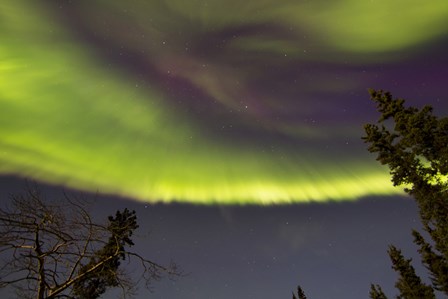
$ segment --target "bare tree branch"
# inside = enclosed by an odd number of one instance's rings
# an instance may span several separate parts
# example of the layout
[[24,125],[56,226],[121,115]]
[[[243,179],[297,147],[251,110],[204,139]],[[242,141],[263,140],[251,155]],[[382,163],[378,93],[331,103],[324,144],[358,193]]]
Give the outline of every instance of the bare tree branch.
[[[143,257],[137,253],[127,250],[133,243],[130,237],[138,227],[135,212],[126,209],[122,212],[118,211],[115,217],[110,216],[106,224],[95,223],[86,208],[86,202],[69,196],[65,193],[62,201],[46,201],[38,190],[29,187],[25,194],[13,195],[8,206],[0,208],[0,256],[4,258],[0,268],[0,288],[13,287],[20,298],[87,298],[96,298],[110,288],[116,287],[121,289],[124,297],[134,295],[138,282],[143,281],[148,288],[152,281],[160,280],[164,275],[177,276],[182,273],[173,264],[166,267]],[[141,271],[138,277],[129,275],[120,265],[125,259],[139,266]],[[91,295],[82,294],[87,290],[91,291]]]

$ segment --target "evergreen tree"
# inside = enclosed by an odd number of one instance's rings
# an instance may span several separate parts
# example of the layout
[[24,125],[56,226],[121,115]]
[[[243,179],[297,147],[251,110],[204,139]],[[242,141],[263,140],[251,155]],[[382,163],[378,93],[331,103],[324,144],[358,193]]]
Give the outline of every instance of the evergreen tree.
[[292,299],[307,299],[307,298],[304,292],[300,286],[298,286],[297,291],[298,296],[297,298],[293,292],[293,296]]
[[370,298],[375,299],[387,299],[387,298],[379,285],[373,285],[372,283],[371,288],[369,295],[370,293]]
[[411,263],[411,259],[405,259],[400,250],[394,246],[390,246],[388,253],[391,259],[392,263],[392,267],[395,271],[399,273],[399,278],[395,285],[400,292],[400,294],[397,298],[402,299],[435,298],[435,296],[432,288],[421,281],[420,277],[416,275],[415,270]]
[[[123,212],[117,211],[115,217],[111,216],[108,217],[109,223],[107,229],[111,234],[107,243],[91,257],[89,263],[84,266],[80,269],[79,275],[86,274],[84,279],[78,281],[74,284],[73,291],[77,298],[82,299],[94,299],[100,297],[108,288],[119,286],[120,282],[119,274],[118,270],[120,265],[120,260],[125,260],[126,255],[125,246],[130,246],[135,245],[130,238],[135,230],[138,228],[135,212],[125,209]],[[93,271],[87,272],[102,260],[107,261]]]
[[[448,294],[448,179],[448,118],[438,118],[432,114],[432,109],[429,105],[419,109],[412,107],[404,107],[404,99],[394,99],[390,93],[381,91],[370,90],[371,98],[377,105],[377,109],[381,116],[377,124],[369,124],[365,126],[366,137],[362,137],[369,146],[369,151],[377,154],[377,159],[381,164],[389,166],[393,184],[397,186],[405,186],[405,191],[416,199],[418,206],[423,227],[432,240],[433,246],[417,231],[413,231],[414,241],[418,246],[425,267],[430,271],[432,286],[425,285],[416,274],[410,260],[405,259],[399,250],[391,245],[389,255],[392,261],[393,269],[398,272],[399,276],[396,286],[400,292],[399,298],[435,298],[433,289]],[[370,298],[386,298],[380,287],[371,285]]]

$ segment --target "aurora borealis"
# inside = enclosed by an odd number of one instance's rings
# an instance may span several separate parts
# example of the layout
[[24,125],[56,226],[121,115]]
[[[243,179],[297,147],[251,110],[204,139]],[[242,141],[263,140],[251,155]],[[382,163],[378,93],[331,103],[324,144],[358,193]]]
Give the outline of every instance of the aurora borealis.
[[[100,220],[125,208],[137,211],[140,228],[135,237],[135,251],[164,264],[175,261],[189,274],[176,281],[162,280],[149,295],[142,286],[137,299],[266,299],[289,298],[299,283],[309,298],[368,299],[369,283],[378,283],[393,297],[396,275],[391,269],[386,247],[393,243],[416,262],[417,272],[426,278],[409,231],[420,228],[416,204],[391,185],[389,173],[362,144],[363,125],[379,118],[366,89],[385,89],[414,106],[432,105],[436,115],[448,116],[448,0],[439,0],[133,0],[0,0],[0,204],[8,204],[8,195],[22,192],[28,179],[37,181],[48,198],[56,199],[65,192],[94,201],[91,216]],[[7,289],[0,289],[0,298],[12,298]]]
[[376,120],[374,107],[368,100],[367,87],[390,89],[398,96],[415,97],[415,101],[437,105],[442,110],[448,108],[443,100],[447,76],[446,57],[440,49],[447,40],[448,1],[442,0],[427,1],[352,0],[324,1],[201,1],[159,0],[97,1],[8,1],[0,5],[0,174],[26,177],[52,184],[68,186],[79,190],[120,195],[150,202],[173,201],[212,204],[263,204],[356,199],[364,196],[397,194],[401,191],[392,187],[387,170],[377,165],[360,140],[363,124]]

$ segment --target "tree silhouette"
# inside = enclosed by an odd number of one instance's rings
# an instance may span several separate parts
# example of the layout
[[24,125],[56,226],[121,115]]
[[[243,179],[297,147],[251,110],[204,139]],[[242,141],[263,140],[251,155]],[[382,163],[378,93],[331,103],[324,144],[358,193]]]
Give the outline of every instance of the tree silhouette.
[[[111,288],[118,287],[125,296],[134,294],[138,281],[143,280],[148,287],[151,282],[161,279],[163,275],[180,275],[174,264],[164,267],[127,249],[134,245],[131,236],[138,227],[136,213],[127,209],[123,211],[117,211],[115,216],[110,216],[106,225],[95,223],[85,208],[83,202],[65,195],[63,201],[53,202],[45,200],[37,190],[28,187],[26,194],[11,195],[11,203],[8,207],[0,209],[0,251],[6,259],[0,270],[0,287],[14,287],[19,298],[69,298],[90,299],[97,298]],[[135,280],[121,266],[121,261],[132,259],[142,268]]]
[[[414,243],[418,245],[423,264],[428,269],[432,284],[428,285],[424,284],[416,274],[410,260],[404,258],[400,250],[391,245],[388,252],[392,262],[392,267],[400,276],[395,285],[401,294],[396,298],[412,299],[417,298],[435,298],[434,289],[448,295],[448,171],[448,118],[438,118],[432,114],[432,109],[429,105],[419,109],[412,107],[404,107],[404,99],[394,99],[390,93],[381,91],[370,90],[371,98],[377,105],[377,109],[381,116],[376,124],[369,124],[365,126],[366,137],[362,137],[369,146],[368,151],[377,154],[377,160],[384,165],[388,165],[392,177],[392,181],[395,186],[405,186],[405,191],[416,199],[419,209],[420,216],[424,229],[431,239],[431,245],[418,231],[413,230]],[[386,298],[380,287],[371,285],[370,298]]]
[[387,299],[387,298],[379,285],[373,285],[372,283],[371,288],[369,294],[372,299]]
[[297,298],[293,292],[293,296],[292,299],[305,299],[307,298],[303,290],[300,286],[298,286],[297,291],[297,296],[298,296]]
[[[435,299],[435,291],[441,292],[448,296],[448,117],[438,118],[432,114],[432,107],[426,106],[421,109],[404,106],[405,100],[395,98],[388,92],[369,90],[372,100],[377,104],[377,110],[381,115],[377,124],[367,124],[365,128],[366,136],[362,139],[369,145],[368,150],[377,154],[377,159],[380,163],[389,167],[392,183],[396,186],[404,186],[405,192],[414,197],[418,205],[420,217],[424,230],[429,236],[432,241],[428,242],[418,231],[413,230],[414,243],[418,245],[423,264],[428,269],[431,285],[426,285],[416,273],[410,259],[406,259],[397,247],[390,245],[388,252],[393,269],[400,275],[395,285],[399,292],[398,299]],[[371,299],[387,299],[380,286],[372,284],[369,293]],[[299,297],[304,295],[299,286]],[[294,294],[292,299],[297,299]]]

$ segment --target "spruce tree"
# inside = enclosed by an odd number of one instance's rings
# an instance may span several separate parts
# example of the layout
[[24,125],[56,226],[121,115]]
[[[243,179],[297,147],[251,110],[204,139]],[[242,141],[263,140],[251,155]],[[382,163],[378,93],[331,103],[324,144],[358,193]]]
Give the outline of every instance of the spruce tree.
[[[369,124],[365,126],[366,137],[362,137],[369,146],[369,151],[377,154],[377,159],[380,163],[389,167],[392,178],[392,183],[396,186],[405,186],[404,190],[417,201],[423,228],[431,239],[429,243],[418,231],[413,231],[414,243],[418,245],[423,264],[428,270],[432,282],[431,286],[424,284],[416,274],[410,260],[404,258],[400,250],[393,246],[389,247],[389,255],[392,261],[392,268],[400,274],[396,286],[401,294],[397,298],[435,298],[434,289],[448,295],[448,180],[448,118],[439,118],[433,115],[431,106],[426,106],[421,109],[404,106],[405,100],[393,98],[389,92],[370,90],[371,98],[377,104],[377,109],[381,116],[376,124]],[[386,298],[380,287],[371,285],[370,298]]]
[[297,289],[297,293],[298,297],[297,298],[293,292],[293,296],[292,299],[307,299],[307,298],[303,290],[300,286],[299,285]]
[[379,285],[373,285],[372,283],[371,287],[370,294],[369,292],[370,298],[375,299],[387,299],[387,298]]

